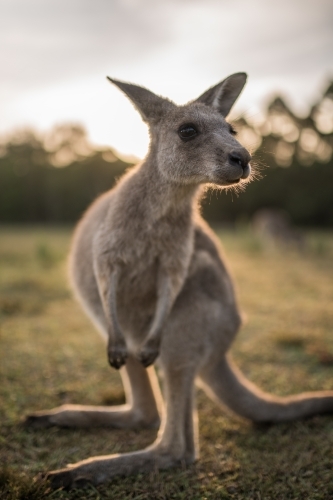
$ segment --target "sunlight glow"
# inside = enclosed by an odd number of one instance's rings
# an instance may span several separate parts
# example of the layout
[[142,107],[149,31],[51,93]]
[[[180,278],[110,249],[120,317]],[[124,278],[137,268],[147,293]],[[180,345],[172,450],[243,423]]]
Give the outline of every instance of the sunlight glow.
[[[305,112],[333,71],[331,52],[333,37],[329,21],[333,4],[328,0],[311,0],[307,2],[282,0],[277,4],[256,0],[250,4],[243,0],[233,3],[213,0],[186,2],[163,2],[128,0],[86,6],[79,12],[66,4],[65,0],[51,1],[44,5],[37,0],[30,0],[28,9],[23,0],[5,3],[4,12],[11,22],[1,24],[0,37],[1,46],[7,49],[0,51],[0,77],[2,84],[0,91],[0,134],[21,126],[31,126],[40,130],[50,129],[56,123],[82,123],[94,144],[112,146],[122,154],[143,157],[147,151],[149,139],[146,127],[127,99],[106,81],[106,75],[145,86],[180,103],[186,103],[233,72],[246,71],[249,75],[249,81],[233,113],[234,118],[242,114],[253,121],[259,118],[261,109],[270,96],[272,91],[288,95],[296,112]],[[333,126],[324,106],[318,113],[318,123],[324,133]],[[60,32],[58,21],[66,21]],[[15,19],[16,28],[12,29],[9,24]]]

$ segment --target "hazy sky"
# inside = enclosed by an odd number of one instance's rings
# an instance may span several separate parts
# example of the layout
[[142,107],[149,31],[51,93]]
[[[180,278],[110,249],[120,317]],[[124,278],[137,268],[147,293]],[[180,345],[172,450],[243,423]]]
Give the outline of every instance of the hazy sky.
[[297,110],[303,111],[325,86],[325,80],[333,76],[333,4],[330,0],[161,0],[0,0],[0,132],[5,132],[17,127],[31,125],[42,131],[56,123],[67,121],[84,123],[94,143],[108,144],[123,152],[143,156],[147,146],[147,132],[136,113],[123,95],[105,80],[106,75],[141,84],[180,103],[188,101],[232,72],[245,71],[249,73],[249,82],[237,105],[237,111],[254,117],[271,92],[282,91]]

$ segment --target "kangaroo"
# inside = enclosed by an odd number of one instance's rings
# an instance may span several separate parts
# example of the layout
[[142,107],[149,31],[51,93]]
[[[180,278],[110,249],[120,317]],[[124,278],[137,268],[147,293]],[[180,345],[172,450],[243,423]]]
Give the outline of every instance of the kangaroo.
[[[130,99],[148,125],[151,139],[148,155],[142,163],[126,173],[115,188],[99,197],[82,218],[74,234],[70,257],[70,276],[76,296],[93,322],[107,340],[109,361],[112,366],[120,369],[128,403],[114,408],[70,405],[35,413],[26,418],[27,425],[38,427],[56,426],[73,427],[106,426],[110,428],[160,427],[156,441],[147,448],[136,452],[90,458],[56,471],[48,472],[48,477],[54,487],[77,487],[89,482],[97,485],[115,476],[139,473],[191,463],[198,458],[198,432],[194,396],[194,384],[196,380],[212,399],[243,417],[259,423],[287,421],[333,411],[333,391],[307,393],[285,397],[277,397],[264,393],[245,378],[234,365],[228,351],[241,323],[235,292],[217,239],[201,217],[198,209],[203,186],[212,184],[222,189],[242,185],[251,178],[250,153],[235,139],[235,130],[225,119],[244,86],[247,78],[245,73],[238,73],[230,76],[188,104],[180,106],[141,87],[111,79]],[[160,412],[162,399],[153,363],[157,359],[163,373],[164,405]]]

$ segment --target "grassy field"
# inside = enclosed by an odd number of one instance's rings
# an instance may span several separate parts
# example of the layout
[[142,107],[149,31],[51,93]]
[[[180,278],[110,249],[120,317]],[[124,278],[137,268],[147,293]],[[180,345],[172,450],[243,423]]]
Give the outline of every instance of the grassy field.
[[[36,478],[39,472],[61,467],[89,456],[134,450],[150,444],[155,437],[156,431],[65,430],[58,429],[27,431],[21,424],[23,416],[30,411],[54,407],[65,402],[96,404],[118,404],[124,400],[118,373],[108,366],[104,344],[72,298],[66,282],[66,256],[70,239],[70,229],[22,228],[1,227],[0,232],[0,498],[12,500],[47,499],[247,499],[261,500],[312,499],[333,499],[333,416],[316,417],[306,421],[260,428],[240,419],[226,415],[198,390],[200,428],[201,460],[190,468],[115,479],[107,485],[97,488],[91,487],[81,490],[51,492],[46,484]],[[282,395],[317,389],[333,389],[333,234],[308,233],[306,250],[302,253],[265,246],[245,229],[240,228],[239,232],[219,231],[236,283],[245,323],[233,348],[234,359],[249,378],[266,390]]]

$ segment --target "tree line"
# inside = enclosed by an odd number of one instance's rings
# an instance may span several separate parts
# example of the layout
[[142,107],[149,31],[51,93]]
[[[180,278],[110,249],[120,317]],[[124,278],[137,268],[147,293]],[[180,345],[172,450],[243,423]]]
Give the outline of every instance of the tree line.
[[[304,118],[295,115],[281,97],[275,98],[267,107],[261,121],[252,122],[243,118],[234,121],[240,142],[252,151],[254,165],[259,179],[249,184],[243,193],[223,191],[207,191],[203,205],[203,215],[212,222],[234,223],[239,220],[247,221],[260,208],[277,208],[286,210],[294,224],[333,227],[333,81]],[[131,164],[123,160],[111,149],[99,149],[91,145],[83,128],[78,125],[65,124],[55,128],[41,138],[31,131],[20,131],[0,143],[0,223],[70,223],[76,221],[91,202],[101,193],[109,189]]]

